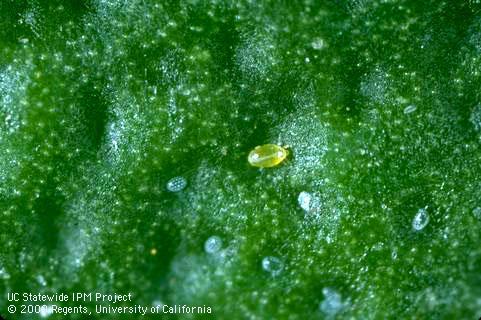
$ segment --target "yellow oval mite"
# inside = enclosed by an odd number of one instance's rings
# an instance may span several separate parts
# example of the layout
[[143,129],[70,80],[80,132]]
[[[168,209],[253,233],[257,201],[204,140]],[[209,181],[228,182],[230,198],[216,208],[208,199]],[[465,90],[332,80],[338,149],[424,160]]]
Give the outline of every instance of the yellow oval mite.
[[284,148],[274,144],[266,144],[259,146],[255,147],[248,155],[248,162],[253,166],[263,168],[267,168],[276,166],[285,160],[289,152]]

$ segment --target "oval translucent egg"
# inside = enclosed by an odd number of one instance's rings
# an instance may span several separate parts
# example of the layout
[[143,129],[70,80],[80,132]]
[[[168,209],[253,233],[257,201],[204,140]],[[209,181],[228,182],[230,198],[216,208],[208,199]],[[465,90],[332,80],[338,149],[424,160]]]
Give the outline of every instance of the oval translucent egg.
[[276,166],[285,160],[289,152],[284,148],[274,144],[266,144],[259,146],[255,147],[248,155],[248,162],[253,166],[263,168],[273,167]]
[[171,192],[178,192],[183,190],[187,185],[187,180],[183,177],[179,176],[171,179],[167,182],[167,190]]

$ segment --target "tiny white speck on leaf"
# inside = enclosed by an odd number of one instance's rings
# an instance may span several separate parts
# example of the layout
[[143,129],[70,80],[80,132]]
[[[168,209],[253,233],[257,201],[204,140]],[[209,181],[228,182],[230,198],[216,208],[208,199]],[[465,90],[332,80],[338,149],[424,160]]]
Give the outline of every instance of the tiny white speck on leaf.
[[4,267],[0,266],[0,279],[6,280],[10,278],[10,276],[8,272],[6,271]]
[[47,284],[47,283],[44,277],[42,276],[44,275],[38,275],[36,278],[38,283],[42,286],[46,286]]
[[409,106],[405,107],[403,112],[405,113],[403,114],[409,114],[415,111],[416,111],[417,107],[414,105],[407,105]]
[[43,318],[47,318],[48,317],[52,314],[53,314],[53,310],[52,306],[42,305],[40,309],[39,315]]
[[479,132],[480,130],[481,132],[481,104],[479,104],[475,106],[470,116],[470,121],[473,125],[474,129]]
[[391,254],[391,256],[393,260],[397,259],[398,254],[396,249],[394,249]]
[[320,50],[324,48],[325,46],[325,41],[321,38],[315,38],[311,43],[312,48],[316,50]]
[[187,185],[187,180],[183,177],[179,176],[171,179],[167,182],[167,190],[171,192],[179,192],[183,190]]
[[475,208],[474,208],[472,212],[474,216],[478,219],[481,219],[481,207],[477,207]]
[[152,302],[152,306],[156,307],[160,307],[164,306],[164,303],[160,300],[155,300]]

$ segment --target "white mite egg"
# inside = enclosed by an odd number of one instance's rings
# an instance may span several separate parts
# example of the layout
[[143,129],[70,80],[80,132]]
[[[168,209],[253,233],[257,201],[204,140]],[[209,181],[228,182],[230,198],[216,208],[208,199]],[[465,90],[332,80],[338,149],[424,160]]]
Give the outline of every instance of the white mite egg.
[[170,179],[167,183],[167,190],[171,192],[178,192],[183,190],[187,185],[187,180],[184,178],[180,176]]
[[324,288],[323,287],[322,292],[324,296],[324,300],[320,303],[319,308],[323,313],[330,317],[332,317],[336,315],[344,306],[341,295],[338,292],[331,288]]
[[409,106],[405,107],[403,112],[405,113],[403,114],[408,114],[413,112],[416,111],[417,107],[414,105],[407,105]]
[[429,222],[429,216],[427,212],[426,208],[420,208],[414,217],[412,222],[412,226],[414,230],[419,231],[426,227]]
[[222,246],[222,241],[220,237],[216,236],[211,236],[206,240],[204,244],[204,248],[205,252],[209,254],[213,254],[217,253],[221,250]]
[[279,258],[271,256],[268,256],[263,258],[262,263],[262,267],[265,271],[270,273],[271,275],[275,276],[281,273],[281,272],[284,267],[282,262]]

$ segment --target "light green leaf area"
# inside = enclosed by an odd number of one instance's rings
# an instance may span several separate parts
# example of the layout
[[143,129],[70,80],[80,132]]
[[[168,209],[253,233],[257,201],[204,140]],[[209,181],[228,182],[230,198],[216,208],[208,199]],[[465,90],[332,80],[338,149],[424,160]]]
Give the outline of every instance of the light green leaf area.
[[[132,293],[133,301],[120,306],[186,305],[212,307],[212,314],[169,314],[171,319],[477,319],[481,314],[481,13],[479,1],[357,0],[295,1],[222,1],[98,0],[80,1],[0,0],[0,297],[0,313],[7,318],[7,292],[66,293],[79,292]],[[290,156],[275,168],[255,168],[246,159],[255,146],[273,143],[287,148]],[[66,319],[62,314],[50,313],[23,315],[25,319]],[[133,315],[121,319],[159,319],[166,315]],[[120,319],[116,314],[92,314],[91,319]],[[98,302],[83,302],[93,313]],[[85,319],[83,314],[70,314],[67,319]]]

